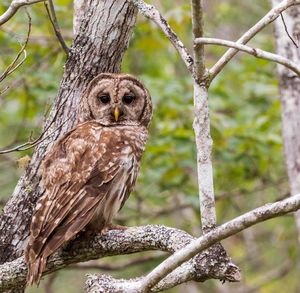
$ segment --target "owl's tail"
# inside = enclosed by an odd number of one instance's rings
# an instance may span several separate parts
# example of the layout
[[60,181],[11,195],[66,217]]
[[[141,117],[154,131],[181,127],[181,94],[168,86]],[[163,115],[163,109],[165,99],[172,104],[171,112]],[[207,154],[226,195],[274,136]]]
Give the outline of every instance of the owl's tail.
[[41,277],[46,265],[47,258],[45,258],[41,256],[33,261],[34,262],[28,262],[28,266],[27,281],[26,281],[28,286],[32,286],[35,282],[36,285],[39,285]]

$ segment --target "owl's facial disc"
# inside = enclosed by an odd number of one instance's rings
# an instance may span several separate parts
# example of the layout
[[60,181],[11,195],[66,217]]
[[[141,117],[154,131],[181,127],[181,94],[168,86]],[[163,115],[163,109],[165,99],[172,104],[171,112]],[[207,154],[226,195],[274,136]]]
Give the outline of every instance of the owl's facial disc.
[[84,97],[81,102],[79,121],[82,122],[90,120],[96,120],[103,125],[109,126],[120,125],[142,125],[147,127],[151,119],[152,113],[152,105],[151,98],[147,90],[139,80],[128,74],[101,73],[91,81]]
[[101,80],[98,85],[92,90],[88,99],[91,111],[94,119],[105,125],[113,125],[117,124],[126,125],[134,124],[135,125],[139,124],[139,121],[144,108],[145,100],[145,94],[143,89],[133,83],[126,80]]

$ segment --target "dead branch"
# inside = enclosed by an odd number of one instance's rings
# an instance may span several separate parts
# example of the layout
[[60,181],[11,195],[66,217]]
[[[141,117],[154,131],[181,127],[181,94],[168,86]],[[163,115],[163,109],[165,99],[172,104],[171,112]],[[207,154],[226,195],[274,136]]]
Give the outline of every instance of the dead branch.
[[282,13],[280,13],[281,19],[283,23],[285,30],[286,33],[289,38],[295,46],[297,49],[298,47],[298,45],[297,44],[292,37],[289,32],[287,28],[286,23],[285,21]]
[[203,44],[218,45],[237,49],[238,50],[249,54],[257,58],[259,58],[275,62],[276,63],[280,64],[292,70],[293,71],[300,77],[300,66],[299,66],[294,62],[286,58],[276,54],[269,52],[256,48],[251,47],[249,46],[226,40],[214,38],[199,38],[195,39],[195,45]]
[[193,60],[191,56],[181,40],[179,38],[175,32],[174,32],[170,26],[167,21],[153,5],[150,5],[146,3],[142,0],[129,0],[129,2],[133,3],[138,9],[142,15],[143,14],[146,18],[152,19],[151,20],[158,25],[165,35],[170,41],[178,52],[185,64],[190,73],[193,74]]
[[[275,6],[262,18],[236,41],[236,43],[241,44],[245,44],[255,36],[259,32],[264,28],[271,23],[285,10],[294,5],[300,4],[300,0],[284,0]],[[212,81],[216,76],[226,65],[237,53],[239,50],[231,48],[224,54],[210,70],[210,77]]]
[[131,267],[135,265],[145,264],[145,262],[161,259],[163,257],[163,253],[158,255],[154,255],[139,257],[125,262],[119,263],[99,263],[99,260],[94,260],[84,263],[77,264],[69,266],[68,269],[70,269],[83,270],[81,269],[88,270],[95,269],[105,271],[116,271],[123,270],[129,267]]
[[6,22],[11,18],[13,17],[20,7],[34,4],[39,2],[43,2],[46,0],[13,0],[9,7],[8,8],[0,17],[0,26]]
[[[26,60],[27,56],[26,50],[25,50],[28,43],[31,31],[31,19],[30,15],[27,11],[26,9],[25,9],[28,19],[28,28],[27,35],[25,41],[22,46],[20,50],[15,58],[7,68],[0,76],[0,83],[9,75],[19,68],[24,62]],[[24,54],[24,56],[22,60],[17,63],[22,54]]]
[[111,293],[116,292],[136,293],[153,292],[157,292],[170,287],[169,280],[164,280],[172,275],[173,281],[173,285],[179,285],[175,281],[176,279],[175,274],[179,278],[178,270],[182,268],[183,263],[191,259],[198,253],[218,242],[247,228],[263,221],[292,212],[297,211],[300,207],[300,194],[297,194],[279,202],[268,204],[253,210],[230,221],[210,231],[176,252],[168,258],[147,275],[138,279],[124,280],[119,280],[113,279],[104,275],[96,276],[90,276],[87,281],[87,292],[107,292],[101,290],[109,288]]
[[[107,256],[127,254],[150,250],[156,250],[165,251],[171,253],[181,249],[191,243],[195,238],[183,231],[158,225],[149,225],[145,226],[130,228],[124,231],[116,230],[110,230],[106,236],[87,236],[83,234],[53,255],[49,259],[47,265],[47,269],[44,275],[58,270],[72,264],[93,259],[98,259]],[[179,268],[181,275],[177,280],[178,284],[189,280],[202,281],[213,278],[231,281],[238,281],[240,277],[239,269],[233,264],[222,247],[219,245],[215,245],[197,256],[197,258],[186,263],[184,267]],[[27,267],[23,256],[13,261],[0,265],[0,292],[19,287],[25,282],[27,271]],[[175,283],[171,275],[169,279],[169,283]],[[106,292],[114,292],[112,291],[103,291]]]
[[49,1],[44,2],[45,7],[49,18],[53,28],[56,36],[62,48],[65,52],[68,57],[69,51],[69,49],[65,42],[65,41],[61,33],[57,19],[55,10],[54,5],[52,0],[47,0]]

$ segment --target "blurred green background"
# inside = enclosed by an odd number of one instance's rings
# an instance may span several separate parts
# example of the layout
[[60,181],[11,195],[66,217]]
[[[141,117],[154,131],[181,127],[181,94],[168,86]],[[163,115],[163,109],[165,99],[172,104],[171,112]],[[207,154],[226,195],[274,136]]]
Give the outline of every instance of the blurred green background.
[[[193,107],[191,79],[173,47],[156,26],[140,16],[129,48],[124,59],[122,70],[139,76],[150,90],[155,106],[150,139],[147,145],[136,189],[117,218],[119,223],[127,225],[162,224],[183,229],[196,236],[200,235],[200,222],[195,159],[196,155],[192,125]],[[209,97],[212,135],[214,142],[214,178],[218,220],[220,224],[258,206],[287,196],[289,191],[282,148],[279,95],[275,65],[240,53],[212,84]],[[4,149],[26,142],[29,138],[38,136],[45,116],[57,92],[63,71],[65,56],[54,34],[43,4],[37,4],[27,8],[32,18],[32,31],[27,49],[28,56],[24,64],[0,84],[0,148]],[[242,269],[243,279],[239,284],[226,284],[213,280],[201,284],[191,283],[172,289],[167,292],[297,292],[299,285],[299,249],[293,216],[289,215],[250,228],[222,242],[235,263]],[[28,289],[27,292],[84,292],[85,274],[95,272],[111,274],[116,277],[130,278],[146,273],[160,263],[164,255],[156,251],[141,254],[112,257],[90,263],[91,267],[78,266],[63,270],[45,278],[38,289]],[[269,1],[250,0],[246,1],[231,0],[221,1],[205,1],[205,36],[224,38],[234,40],[261,18],[269,9]],[[12,19],[0,28],[0,69],[2,73],[16,55],[26,36],[28,19],[22,8]],[[179,0],[152,1],[161,11],[186,45],[191,51],[192,43],[190,8],[189,1]],[[18,159],[32,154],[31,150],[0,155],[0,204],[4,206],[22,172],[17,163]],[[55,1],[56,12],[63,34],[69,46],[72,41],[72,1]],[[266,50],[274,51],[273,27],[269,27],[258,35],[250,44]],[[211,67],[225,50],[215,46],[207,46],[206,51],[206,64]],[[11,1],[5,0],[0,3],[0,15],[4,12]]]

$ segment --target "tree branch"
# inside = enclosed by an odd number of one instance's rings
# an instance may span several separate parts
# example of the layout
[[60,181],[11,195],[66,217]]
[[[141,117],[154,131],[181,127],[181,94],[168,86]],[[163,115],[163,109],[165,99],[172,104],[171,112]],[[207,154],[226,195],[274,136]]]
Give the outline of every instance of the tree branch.
[[0,26],[6,22],[12,17],[13,17],[20,7],[29,5],[37,3],[47,1],[45,0],[13,0],[9,7],[8,8],[0,17]]
[[162,254],[158,254],[160,255],[142,256],[138,257],[135,259],[129,260],[125,262],[117,263],[99,263],[99,260],[93,260],[83,263],[75,264],[68,267],[69,270],[93,270],[95,269],[103,271],[118,271],[133,267],[134,266],[139,265],[143,265],[147,262],[162,259],[164,255]]
[[[194,74],[194,120],[193,124],[197,154],[197,166],[198,184],[200,208],[202,229],[204,233],[208,231],[216,226],[216,216],[214,192],[213,177],[213,171],[211,157],[213,143],[210,132],[210,124],[208,102],[208,94],[207,75],[205,74],[207,70],[204,63],[204,49],[203,45],[193,47],[194,59],[195,59],[193,68]],[[192,15],[193,37],[195,39],[203,36],[203,11],[202,0],[191,0]]]
[[[191,0],[192,14],[192,25],[193,35],[194,39],[203,37],[203,5],[202,0]],[[198,80],[203,77],[205,71],[204,56],[204,46],[200,44],[199,46],[195,47],[194,48],[194,72],[197,77]]]
[[293,71],[300,77],[300,67],[294,62],[286,58],[276,54],[261,50],[262,49],[254,48],[249,46],[226,40],[214,38],[199,38],[195,39],[195,45],[204,44],[218,45],[222,46],[234,48],[240,51],[242,51],[254,56],[254,57],[263,59],[275,62],[287,67]]
[[281,19],[285,29],[285,31],[287,35],[292,42],[297,49],[298,47],[298,46],[290,34],[287,28],[285,20],[282,13],[280,13]]
[[188,52],[182,41],[178,38],[177,34],[173,31],[167,21],[153,5],[150,5],[146,3],[142,0],[127,0],[132,3],[137,7],[141,14],[143,14],[145,17],[150,19],[158,25],[166,36],[170,41],[178,52],[185,64],[190,73],[193,75],[193,60],[191,56]]
[[[31,18],[26,8],[25,7],[25,11],[27,15],[28,19],[28,29],[27,33],[26,38],[20,50],[15,58],[7,68],[0,76],[0,83],[9,75],[12,73],[23,64],[27,57],[27,55],[26,50],[25,50],[28,43],[31,31]],[[24,54],[24,56],[22,60],[17,63],[22,54]]]
[[[52,0],[48,0],[48,4],[47,2],[44,2],[45,7],[49,18],[54,30],[56,36],[62,48],[65,52],[68,57],[69,51],[69,49],[65,42],[65,41],[60,31],[60,30],[57,19],[53,2]],[[49,8],[48,6],[49,4]]]
[[[108,256],[134,253],[149,250],[157,250],[166,251],[172,253],[183,248],[195,239],[190,235],[180,230],[157,225],[148,225],[146,226],[130,228],[124,231],[113,230],[108,232],[105,236],[87,236],[83,234],[53,255],[49,260],[44,275],[65,267],[70,264]],[[232,263],[223,248],[219,244],[200,254],[198,258],[185,264],[180,270],[182,277],[178,279],[178,282],[185,282],[189,280],[203,281],[207,279],[214,278],[223,280],[238,281],[240,277],[238,268]],[[11,262],[0,265],[0,292],[17,287],[26,282],[27,267],[23,256]],[[170,277],[169,284],[173,284],[174,280]]]
[[[261,19],[252,27],[245,33],[235,42],[238,44],[246,44],[250,40],[260,31],[265,27],[276,19],[283,11],[292,6],[300,4],[300,0],[284,0],[279,4],[272,9]],[[231,48],[224,54],[210,70],[210,80],[213,80],[215,77],[225,66],[236,54],[239,50]]]
[[127,281],[123,280],[112,280],[111,278],[100,276],[90,276],[87,282],[88,292],[93,292],[97,289],[101,292],[107,292],[98,289],[105,288],[111,288],[109,292],[124,292],[129,293],[156,292],[160,291],[164,288],[165,277],[170,278],[171,273],[173,278],[174,283],[176,279],[175,275],[176,271],[179,278],[177,270],[181,269],[180,265],[194,257],[199,253],[216,243],[260,222],[298,210],[300,207],[300,193],[287,199],[274,203],[265,205],[242,215],[222,225],[193,241],[182,249],[177,251],[158,266],[154,270],[144,277]]

